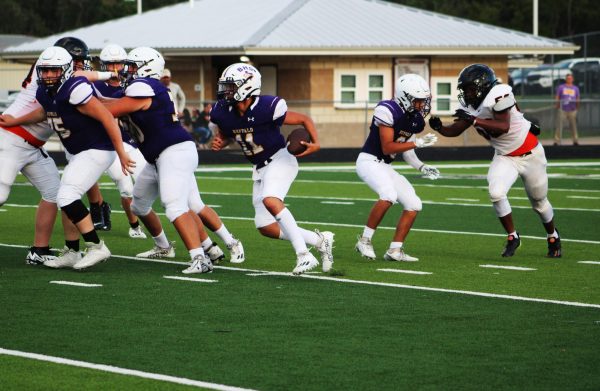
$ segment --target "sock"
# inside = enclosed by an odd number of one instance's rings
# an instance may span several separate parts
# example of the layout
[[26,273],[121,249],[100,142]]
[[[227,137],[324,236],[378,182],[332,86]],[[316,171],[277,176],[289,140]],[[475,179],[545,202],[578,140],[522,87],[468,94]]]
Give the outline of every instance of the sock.
[[[318,245],[320,241],[320,237],[319,236],[316,232],[307,230],[302,228],[298,227],[302,235],[304,241],[306,245],[314,246]],[[284,240],[289,240],[289,239],[281,229],[280,232],[279,239]]]
[[30,250],[31,251],[39,255],[47,255],[51,254],[50,247],[48,246],[42,247],[32,246]]
[[78,252],[80,250],[80,246],[78,238],[77,240],[65,240],[65,244],[67,248],[71,249],[74,251]]
[[135,229],[139,227],[139,220],[137,220],[133,223],[129,223],[131,228]]
[[286,237],[288,237],[297,255],[308,251],[301,232],[293,216],[290,211],[286,207],[279,213],[275,217]]
[[390,249],[402,248],[403,244],[403,242],[391,242],[390,247]]
[[510,237],[511,235],[516,238],[519,238],[519,236],[515,230],[514,232],[510,233],[509,234]]
[[559,237],[558,233],[555,229],[554,232],[551,234],[547,234],[547,238],[549,238],[553,237],[558,239]]
[[201,243],[202,249],[205,251],[209,249],[212,245],[213,242],[211,238],[209,237]]
[[166,248],[170,247],[170,244],[163,230],[158,236],[154,237],[153,238],[156,246],[162,248]]
[[235,240],[231,233],[228,231],[224,224],[222,224],[220,228],[213,232],[227,245],[232,245]]
[[375,230],[370,228],[366,226],[365,225],[363,232],[362,237],[366,238],[370,240],[371,240],[375,232]]
[[82,233],[82,236],[85,242],[90,242],[95,244],[99,244],[100,242],[100,240],[95,230],[93,230],[91,231],[86,233]]
[[200,255],[204,256],[204,252],[202,248],[200,247],[198,248],[197,248],[189,250],[189,253],[192,260],[193,260],[195,256]]

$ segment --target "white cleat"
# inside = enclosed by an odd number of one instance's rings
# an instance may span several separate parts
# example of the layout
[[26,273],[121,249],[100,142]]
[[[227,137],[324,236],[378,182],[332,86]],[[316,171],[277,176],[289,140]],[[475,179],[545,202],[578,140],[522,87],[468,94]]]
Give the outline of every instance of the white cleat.
[[230,262],[233,263],[242,263],[245,261],[245,257],[243,245],[239,239],[235,239],[235,241],[229,245],[227,245],[228,250],[229,248],[230,254]]
[[52,268],[71,268],[82,259],[81,252],[71,249],[65,246],[60,252],[58,258],[44,262],[44,266]]
[[141,226],[139,226],[135,228],[129,228],[129,236],[130,238],[139,239],[146,239],[147,237],[143,230]]
[[384,259],[390,261],[415,262],[419,260],[418,258],[405,254],[402,248],[397,248],[393,249],[388,249],[384,256]]
[[355,246],[356,251],[360,253],[362,257],[364,257],[370,260],[375,260],[376,256],[374,250],[371,240],[365,237],[358,236],[358,241]]
[[213,264],[218,264],[221,260],[225,258],[225,256],[223,252],[216,242],[212,242],[211,246],[207,249],[205,250],[205,254],[206,254]]
[[82,259],[73,266],[73,269],[78,270],[86,269],[99,263],[107,260],[111,255],[110,250],[106,246],[103,241],[99,241],[101,242],[97,244],[89,242],[86,242],[86,246],[87,248],[85,254]]
[[137,254],[136,257],[143,258],[149,258],[153,259],[162,258],[174,258],[175,254],[174,241],[169,242],[169,247],[165,248],[162,248],[155,245],[151,250]]
[[307,251],[308,252],[301,253],[297,255],[297,264],[293,271],[293,275],[299,275],[313,269],[319,265],[318,261],[311,253]]
[[319,252],[321,256],[322,268],[323,272],[328,272],[331,270],[333,263],[333,253],[332,253],[335,234],[329,231],[319,232],[319,230],[315,230],[321,239],[320,243],[315,247]]
[[203,255],[198,255],[193,258],[191,266],[190,266],[182,271],[183,274],[192,274],[211,273],[213,270],[213,265],[210,259]]

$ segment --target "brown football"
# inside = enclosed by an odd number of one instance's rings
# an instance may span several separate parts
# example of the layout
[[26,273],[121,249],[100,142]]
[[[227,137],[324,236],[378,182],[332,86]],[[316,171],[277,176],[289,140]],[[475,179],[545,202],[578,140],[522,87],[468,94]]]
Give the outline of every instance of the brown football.
[[311,141],[310,134],[305,128],[297,128],[291,132],[288,136],[287,141],[287,148],[288,152],[294,155],[297,155],[305,151],[307,147],[300,142],[302,141],[309,142]]

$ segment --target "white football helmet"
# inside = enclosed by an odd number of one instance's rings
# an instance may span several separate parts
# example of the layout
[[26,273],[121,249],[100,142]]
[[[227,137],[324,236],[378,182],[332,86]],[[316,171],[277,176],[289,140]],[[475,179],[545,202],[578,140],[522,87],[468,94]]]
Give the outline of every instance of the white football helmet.
[[[56,91],[73,73],[73,60],[68,51],[61,47],[53,46],[44,50],[39,57],[36,66],[36,70],[39,82],[47,89]],[[50,70],[60,70],[60,73],[49,75],[45,72]]]
[[107,44],[102,50],[100,54],[100,65],[102,70],[105,71],[107,70],[107,65],[111,63],[124,63],[127,59],[127,53],[124,48],[116,44]]
[[261,74],[254,66],[244,63],[235,63],[225,69],[218,81],[218,88],[217,95],[218,99],[223,99],[229,103],[242,101],[251,96],[258,96],[261,92]]
[[143,77],[148,77],[158,79],[160,79],[165,65],[165,61],[162,55],[154,49],[149,47],[139,47],[130,51],[127,57],[127,66],[135,69],[130,68],[129,71],[134,78]]
[[431,92],[428,84],[420,75],[414,74],[405,74],[397,79],[395,87],[395,99],[406,112],[411,113],[417,110],[414,104],[414,99],[421,99],[425,101],[420,110],[422,114],[425,118],[430,112]]

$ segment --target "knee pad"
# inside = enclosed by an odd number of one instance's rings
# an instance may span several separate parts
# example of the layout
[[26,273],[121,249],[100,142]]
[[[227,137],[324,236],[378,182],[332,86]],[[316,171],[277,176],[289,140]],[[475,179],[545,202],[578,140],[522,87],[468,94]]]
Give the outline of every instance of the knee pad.
[[85,218],[89,214],[88,210],[80,199],[62,207],[61,208],[65,213],[70,220],[75,224],[76,224]]
[[397,203],[398,195],[393,186],[387,186],[387,187],[379,189],[378,194],[380,200],[391,202],[392,204],[396,204]]
[[416,196],[404,205],[404,210],[413,211],[414,211],[418,212],[422,210],[422,203],[421,199],[417,196]]
[[120,193],[121,198],[132,198],[133,196],[133,182],[131,178],[131,176],[124,176],[116,182],[118,188]]
[[488,190],[489,191],[489,195],[491,202],[495,203],[500,201],[507,200],[507,192],[502,189],[504,188],[494,186],[490,186]]
[[498,217],[503,217],[511,213],[513,211],[512,210],[509,203],[507,198],[505,198],[498,201],[494,201],[493,204],[495,210]]
[[136,199],[134,198],[131,204],[131,210],[134,215],[139,216],[145,216],[147,215],[151,212],[152,208],[150,204],[150,206],[146,206],[140,205],[140,201],[136,202]]
[[553,218],[553,209],[547,198],[544,198],[540,200],[532,200],[531,203],[534,210],[540,217],[543,223],[549,223]]
[[196,214],[200,213],[205,207],[206,206],[203,202],[200,196],[198,194],[197,198],[196,196],[191,196],[188,201],[188,205],[190,210],[191,210]]
[[165,209],[165,213],[170,222],[172,222],[182,215],[188,212],[189,210],[187,204],[182,205],[178,205],[180,204],[176,202],[172,202],[168,204],[164,204]]

